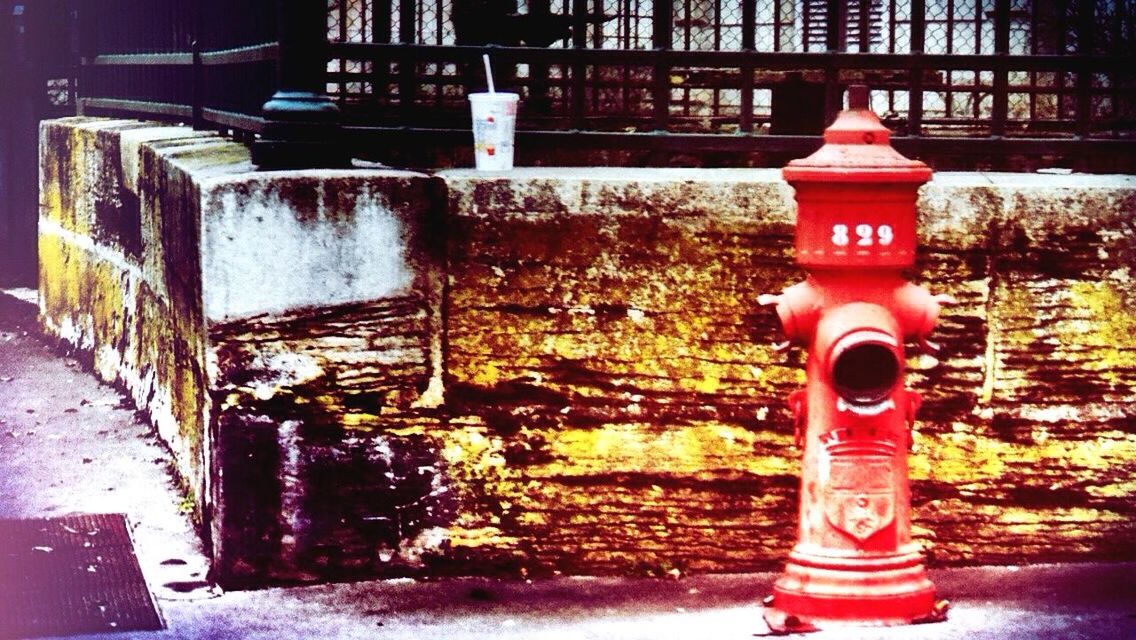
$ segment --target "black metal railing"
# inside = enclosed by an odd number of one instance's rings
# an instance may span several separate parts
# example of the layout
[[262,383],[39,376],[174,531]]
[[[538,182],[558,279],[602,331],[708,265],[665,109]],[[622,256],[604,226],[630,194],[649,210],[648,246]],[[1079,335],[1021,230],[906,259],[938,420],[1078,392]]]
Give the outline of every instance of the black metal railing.
[[522,94],[517,151],[555,163],[571,150],[640,153],[727,154],[740,164],[761,162],[760,154],[804,154],[818,144],[817,135],[840,107],[842,89],[853,82],[870,86],[872,106],[896,132],[895,143],[903,152],[935,162],[966,155],[977,166],[1068,162],[1086,168],[1136,168],[1136,8],[1113,0],[481,0],[169,0],[157,3],[75,0],[81,59],[76,105],[84,112],[173,118],[230,130],[261,145],[260,162],[265,166],[342,163],[346,154],[399,159],[421,150],[467,149],[470,136],[468,93],[485,89],[480,56],[491,53],[498,87]]
[[79,56],[77,105],[80,113],[96,115],[107,114],[183,120],[201,128],[217,127],[247,138],[264,130],[263,105],[276,88],[276,64],[280,53],[274,12],[261,0],[166,0],[162,2],[137,2],[133,0],[102,0],[74,3]]

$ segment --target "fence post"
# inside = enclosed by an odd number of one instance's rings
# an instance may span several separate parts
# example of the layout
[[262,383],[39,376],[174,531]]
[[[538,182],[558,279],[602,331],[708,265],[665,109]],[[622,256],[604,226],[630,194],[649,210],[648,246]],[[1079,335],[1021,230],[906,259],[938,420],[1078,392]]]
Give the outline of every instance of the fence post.
[[671,62],[669,53],[673,46],[673,4],[669,1],[653,3],[652,25],[653,29],[653,45],[657,54],[656,63],[653,70],[652,87],[653,115],[655,130],[666,131],[669,119],[671,81],[670,80]]
[[1008,66],[1010,19],[1010,0],[995,0],[994,51],[997,62],[993,72],[993,92],[991,133],[992,137],[1001,137],[1005,135],[1008,115]]
[[910,79],[908,113],[908,135],[918,138],[922,136],[923,106],[923,85],[925,69],[922,63],[922,56],[925,51],[925,33],[926,5],[925,0],[912,0],[910,8],[911,16],[911,56],[920,63],[913,66],[910,72]]
[[265,124],[260,137],[252,146],[252,161],[263,169],[348,166],[350,159],[341,137],[339,108],[326,93],[327,37],[327,3],[323,0],[272,0],[276,6],[278,41],[278,90],[262,108]]
[[824,126],[831,124],[842,107],[843,89],[839,82],[839,68],[832,60],[831,54],[842,53],[846,51],[846,26],[847,18],[846,5],[843,0],[827,0],[825,5],[826,15],[826,48],[830,56],[826,62],[824,72],[825,94],[825,105]]
[[743,133],[751,133],[753,129],[754,66],[752,62],[752,57],[756,48],[756,2],[749,0],[742,0],[742,50],[748,54],[740,68],[741,77],[740,90],[741,88],[739,131]]
[[1075,83],[1075,130],[1077,137],[1082,138],[1091,135],[1092,88],[1092,75],[1090,66],[1086,58],[1094,53],[1095,37],[1094,31],[1096,27],[1094,3],[1083,0],[1076,5],[1077,56],[1078,60]]
[[[571,119],[572,127],[580,129],[585,128],[587,67],[578,56],[578,52],[586,48],[588,32],[586,18],[588,7],[587,0],[572,0],[572,46],[574,50],[574,58],[571,68],[572,87],[571,112]],[[599,73],[597,68],[595,81],[599,84]]]
[[205,72],[201,57],[204,20],[203,11],[199,3],[190,4],[191,18],[191,31],[192,35],[191,52],[193,57],[191,94],[192,98],[192,127],[198,131],[207,127],[204,118],[205,84]]

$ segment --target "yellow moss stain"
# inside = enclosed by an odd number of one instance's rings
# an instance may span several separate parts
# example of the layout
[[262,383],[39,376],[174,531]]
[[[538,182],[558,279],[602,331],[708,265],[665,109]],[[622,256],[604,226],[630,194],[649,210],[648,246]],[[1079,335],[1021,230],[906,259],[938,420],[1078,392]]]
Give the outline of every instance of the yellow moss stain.
[[1073,307],[1081,312],[1078,319],[1058,322],[1053,330],[1063,345],[1076,345],[1094,347],[1091,359],[1086,359],[1078,365],[1099,374],[1103,380],[1132,389],[1136,384],[1129,373],[1136,364],[1136,352],[1131,347],[1133,338],[1136,334],[1136,310],[1129,305],[1116,285],[1107,281],[1088,282],[1081,281],[1070,284],[1069,295]]
[[[705,394],[742,393],[752,396],[772,390],[791,368],[763,366],[780,360],[765,342],[752,339],[748,316],[756,308],[754,274],[748,269],[752,247],[706,239],[751,233],[748,227],[712,221],[669,220],[645,216],[613,220],[589,216],[585,218],[516,222],[486,230],[475,228],[454,253],[479,256],[477,260],[461,264],[452,276],[450,354],[449,365],[455,380],[486,386],[523,376],[554,361],[584,362],[587,368],[609,376],[627,376],[629,384],[648,390]],[[572,387],[582,393],[594,393],[586,384]],[[769,284],[773,290],[785,283]]]
[[988,351],[986,356],[985,377],[981,400],[985,404],[1001,393],[1033,384],[1022,370],[1003,364],[1002,357],[1005,352],[1027,350],[1043,335],[1032,323],[1032,319],[1038,317],[1037,302],[1032,291],[1021,282],[1002,282],[994,293],[994,303],[990,318],[990,334],[988,338]]
[[[723,505],[704,503],[710,489],[641,486],[622,488],[617,484],[588,490],[559,482],[568,478],[606,477],[610,474],[643,474],[711,480],[796,473],[789,437],[714,423],[680,426],[661,431],[648,425],[615,424],[593,429],[535,430],[525,428],[507,438],[491,433],[483,425],[470,422],[445,428],[423,427],[437,439],[454,495],[461,506],[458,515],[445,531],[453,546],[507,550],[550,526],[557,537],[575,531],[590,537],[592,560],[599,563],[619,563],[617,538],[644,550],[654,545],[666,551],[669,539],[681,532],[687,545],[691,535],[712,535],[714,528],[741,526],[778,498],[761,491],[724,499],[748,506],[726,520],[720,515],[698,515],[701,510],[721,509]],[[529,464],[510,463],[505,451],[511,447],[532,445],[541,442],[540,461]],[[772,448],[788,455],[757,455],[754,450]],[[646,518],[642,509],[648,509],[654,514]],[[631,554],[642,561],[642,553]]]
[[62,227],[66,227],[65,213],[63,209],[62,196],[61,192],[62,186],[59,181],[57,176],[52,175],[45,180],[46,183],[41,193],[40,216],[44,219],[58,224]]
[[1036,469],[1035,478],[1044,479],[1048,469],[1061,470],[1062,482],[1078,481],[1087,484],[1090,495],[1136,497],[1133,462],[1136,458],[1136,434],[1113,434],[1106,438],[1073,441],[1049,440],[1043,443],[1010,443],[979,435],[964,424],[957,432],[921,437],[918,450],[910,459],[911,478],[916,480],[929,479],[960,486],[982,481],[1001,482],[1004,475],[1011,472],[1010,464]]
[[77,274],[83,270],[78,263],[79,257],[74,255],[74,249],[59,236],[42,233],[38,235],[39,269],[39,284],[43,311],[48,318],[57,319],[75,312],[79,309],[80,291],[80,279]]
[[461,506],[457,517],[446,529],[446,535],[452,546],[469,547],[506,548],[515,544],[517,539],[500,531],[501,515],[482,508],[487,499],[500,505],[502,509],[516,508],[526,512],[531,505],[523,485],[519,484],[516,471],[508,468],[503,452],[503,440],[498,436],[488,434],[481,425],[458,425],[437,434],[439,451],[446,466],[453,493]]
[[[721,477],[736,477],[744,474],[763,475],[793,474],[796,466],[790,436],[761,431],[757,432],[730,425],[710,423],[675,426],[660,430],[650,424],[608,424],[601,428],[557,431],[542,434],[546,440],[551,463],[526,470],[527,475],[534,478],[615,473],[631,473],[691,476],[715,475]],[[759,455],[754,452],[759,449],[784,450],[785,455]]]
[[114,344],[126,341],[121,339],[127,334],[128,329],[125,325],[126,301],[124,294],[125,276],[118,268],[104,261],[92,261],[91,267],[87,272],[81,285],[89,294],[89,311],[94,319],[95,336],[96,344]]
[[1001,508],[993,523],[1003,530],[1010,531],[1010,527],[1037,527],[1041,525],[1051,526],[1057,524],[1081,524],[1090,525],[1095,523],[1118,522],[1127,522],[1127,517],[1122,514],[1099,509],[1076,507],[1049,509],[1043,512],[1012,506],[1006,506]]

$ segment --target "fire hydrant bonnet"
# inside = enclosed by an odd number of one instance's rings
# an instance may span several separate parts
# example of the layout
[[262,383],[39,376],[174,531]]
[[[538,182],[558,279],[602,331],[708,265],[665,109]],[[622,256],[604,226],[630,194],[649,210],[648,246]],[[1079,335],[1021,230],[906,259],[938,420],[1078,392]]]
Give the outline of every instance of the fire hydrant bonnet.
[[890,131],[868,107],[867,92],[864,87],[850,87],[849,92],[849,109],[841,112],[824,134],[825,145],[808,157],[791,161],[782,170],[785,180],[796,187],[798,183],[843,181],[893,183],[924,183],[931,178],[931,169],[923,162],[907,158],[894,149],[890,143]]

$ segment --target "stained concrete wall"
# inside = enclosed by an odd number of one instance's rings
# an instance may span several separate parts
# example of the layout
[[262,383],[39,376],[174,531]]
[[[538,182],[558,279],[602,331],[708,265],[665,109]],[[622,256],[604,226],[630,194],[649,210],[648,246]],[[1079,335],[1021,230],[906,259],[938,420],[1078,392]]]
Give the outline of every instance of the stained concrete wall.
[[[304,518],[292,512],[305,497],[304,479],[288,476],[286,463],[296,457],[283,438],[295,428],[292,414],[320,412],[300,406],[309,399],[319,408],[324,387],[381,406],[429,406],[440,401],[441,375],[439,251],[434,245],[438,197],[432,179],[420,174],[379,170],[255,173],[245,147],[210,134],[128,121],[70,118],[45,123],[41,129],[41,211],[39,228],[41,321],[46,331],[77,351],[88,354],[97,375],[124,388],[170,446],[213,549],[218,575],[234,581],[249,576],[291,576],[287,523]],[[278,571],[259,559],[262,555],[286,566]],[[311,428],[341,427],[322,423]]]
[[[174,407],[164,429],[211,519],[218,575],[229,583],[413,573],[621,573],[743,570],[773,567],[787,554],[794,533],[797,469],[785,396],[803,382],[801,352],[775,353],[778,330],[773,315],[755,304],[757,294],[781,289],[804,275],[792,262],[793,193],[772,170],[522,169],[499,175],[449,170],[432,177],[367,169],[336,172],[251,173],[242,147],[185,131],[92,120],[64,120],[44,127],[43,319],[48,330],[95,355],[99,372],[128,386],[155,379],[133,396],[162,424],[163,406]],[[1131,279],[1136,180],[1130,177],[938,174],[920,197],[921,250],[913,278],[958,299],[940,322],[941,355],[911,358],[909,381],[924,397],[912,460],[916,534],[935,562],[960,563],[1133,557],[1136,516],[1136,354]],[[140,241],[97,220],[133,220],[127,192],[139,194]],[[116,161],[122,161],[122,189],[113,188]]]

